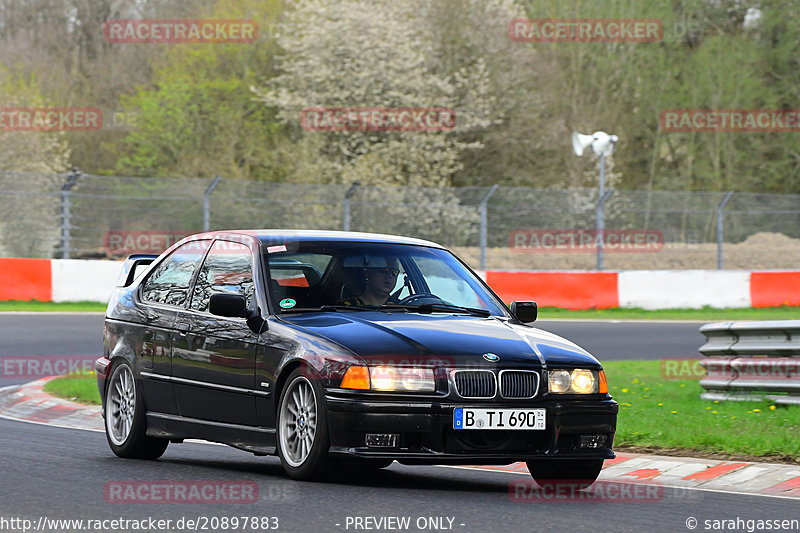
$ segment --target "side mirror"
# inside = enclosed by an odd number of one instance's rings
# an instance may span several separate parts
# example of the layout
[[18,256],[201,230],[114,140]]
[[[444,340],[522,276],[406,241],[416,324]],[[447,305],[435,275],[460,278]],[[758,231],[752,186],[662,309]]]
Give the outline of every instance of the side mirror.
[[210,295],[209,310],[211,314],[226,317],[232,317],[245,318],[247,315],[247,306],[245,298],[241,295],[235,294],[218,293]]
[[534,322],[538,316],[538,310],[537,303],[533,301],[513,301],[510,307],[512,313],[520,322],[525,323]]

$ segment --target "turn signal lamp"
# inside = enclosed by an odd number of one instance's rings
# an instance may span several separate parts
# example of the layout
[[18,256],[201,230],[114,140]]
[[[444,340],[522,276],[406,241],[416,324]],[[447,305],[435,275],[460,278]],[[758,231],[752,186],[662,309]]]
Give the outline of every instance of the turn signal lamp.
[[371,389],[370,388],[369,370],[364,366],[350,366],[347,370],[341,384],[341,388],[367,390]]

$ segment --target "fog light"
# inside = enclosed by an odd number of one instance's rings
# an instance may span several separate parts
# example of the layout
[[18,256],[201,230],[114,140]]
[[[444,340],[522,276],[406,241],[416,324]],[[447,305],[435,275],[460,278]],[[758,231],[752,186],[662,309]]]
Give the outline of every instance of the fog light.
[[393,448],[397,446],[398,434],[365,434],[365,442],[367,447]]
[[579,448],[601,448],[605,446],[607,440],[607,436],[602,434],[597,435],[580,435]]

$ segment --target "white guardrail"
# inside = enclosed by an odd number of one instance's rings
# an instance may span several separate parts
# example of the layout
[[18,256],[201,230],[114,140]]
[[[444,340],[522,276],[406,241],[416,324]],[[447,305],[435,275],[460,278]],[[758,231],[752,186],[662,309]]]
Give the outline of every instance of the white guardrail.
[[800,320],[783,320],[779,321],[743,321],[706,324],[699,329],[706,338],[706,342],[699,350],[704,357],[700,364],[706,369],[706,375],[699,383],[707,391],[701,394],[701,398],[709,400],[755,400],[766,398],[781,404],[800,404]]

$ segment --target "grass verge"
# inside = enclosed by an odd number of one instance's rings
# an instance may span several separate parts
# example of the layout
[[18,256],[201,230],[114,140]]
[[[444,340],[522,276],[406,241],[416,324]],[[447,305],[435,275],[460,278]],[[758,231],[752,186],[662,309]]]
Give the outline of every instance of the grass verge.
[[86,301],[76,302],[45,302],[34,300],[26,301],[13,300],[9,301],[0,301],[0,312],[105,312],[107,305],[102,303]]
[[702,390],[698,380],[669,380],[662,376],[659,361],[616,361],[604,363],[611,394],[620,405],[615,448],[637,451],[659,452],[669,455],[693,455],[762,460],[800,464],[800,407],[775,405],[771,402],[721,402],[700,400]]
[[[701,388],[697,380],[668,380],[662,376],[659,361],[618,361],[604,363],[612,396],[621,404],[614,448],[622,450],[678,455],[744,459],[800,464],[800,406],[778,406],[768,402],[713,402],[700,399]],[[94,373],[70,375],[50,381],[43,390],[54,395],[87,404],[100,404]]]
[[92,372],[78,372],[59,377],[52,380],[45,384],[43,391],[57,397],[63,398],[80,403],[92,405],[100,405],[100,398],[97,386],[96,375]]
[[[700,309],[683,309],[649,310],[636,308],[630,309],[604,309],[572,310],[550,307],[539,308],[539,317],[545,319],[557,319],[640,320],[687,320],[710,321],[743,320],[783,320],[800,319],[800,307],[784,307],[764,308],[718,309],[707,307]],[[95,302],[63,302],[17,301],[0,301],[0,312],[105,312],[106,304]]]

